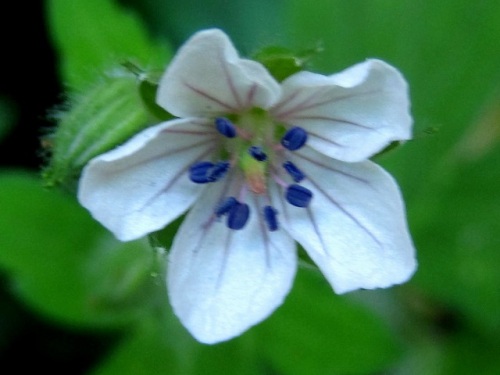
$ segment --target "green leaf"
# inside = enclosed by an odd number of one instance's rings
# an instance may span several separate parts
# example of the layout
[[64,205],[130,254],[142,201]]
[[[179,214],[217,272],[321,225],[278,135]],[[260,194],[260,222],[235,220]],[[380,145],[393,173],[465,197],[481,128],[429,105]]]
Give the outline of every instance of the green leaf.
[[42,314],[66,323],[100,327],[114,327],[135,321],[147,312],[150,307],[166,302],[163,281],[159,279],[158,261],[156,255],[144,241],[122,244],[113,239],[93,220],[87,212],[67,196],[42,189],[40,181],[26,174],[4,173],[0,175],[0,199],[2,206],[0,213],[0,224],[2,231],[0,238],[0,265],[11,277],[12,287],[17,295]]
[[178,366],[178,360],[175,350],[169,345],[168,336],[164,325],[162,325],[156,320],[150,317],[146,317],[136,331],[131,333],[115,350],[111,352],[99,366],[90,374],[94,375],[143,375],[166,374],[180,374],[177,370]]
[[91,375],[111,375],[115,374],[128,375],[152,375],[161,373],[170,374],[197,375],[215,375],[226,374],[255,375],[261,373],[258,369],[260,362],[257,360],[255,346],[249,345],[248,341],[240,338],[212,346],[200,344],[194,340],[180,324],[169,309],[165,309],[161,313],[144,318],[136,330],[119,345],[114,351]]
[[349,300],[344,296],[335,295],[320,273],[301,268],[291,294],[284,303],[269,319],[256,329],[262,341],[261,350],[278,371],[287,375],[360,374],[375,373],[387,367],[397,358],[398,350],[390,331],[381,320],[363,307]]
[[257,61],[264,65],[275,79],[280,82],[293,74],[305,69],[308,61],[311,57],[319,52],[319,49],[312,50],[303,52],[295,53],[288,49],[280,47],[272,46],[271,47],[267,47],[257,52],[253,57]]
[[497,337],[482,337],[473,331],[466,330],[447,338],[440,336],[427,335],[412,342],[412,346],[407,354],[407,358],[392,369],[391,374],[397,375],[414,374],[437,375],[468,375],[472,374],[491,375],[497,375],[500,367],[500,342]]
[[470,374],[493,375],[497,375],[500,368],[500,341],[497,336],[489,338],[484,338],[479,336],[474,332],[466,332],[454,338],[445,349],[443,363],[441,367],[441,371],[437,371],[437,375],[457,375],[462,374],[466,375]]
[[417,226],[420,233],[417,244],[419,250],[420,266],[414,281],[436,298],[457,309],[459,314],[471,323],[488,333],[500,333],[500,273],[498,269],[500,262],[500,242],[498,234],[500,229],[500,211],[495,208],[500,207],[500,197],[498,193],[498,183],[500,179],[500,149],[498,146],[491,154],[484,158],[471,163],[463,162],[454,165],[450,162],[443,165],[441,174],[447,176],[439,190],[435,189],[426,202],[421,201],[429,210],[422,214]]
[[251,1],[244,0],[222,1],[205,1],[200,12],[200,0],[151,1],[121,0],[140,10],[154,29],[157,35],[170,35],[172,39],[179,43],[183,42],[198,30],[216,27],[220,28],[226,32],[242,54],[248,56],[250,52],[270,44],[281,44],[284,35],[283,18],[286,2],[280,1],[256,0]]
[[134,14],[122,8],[113,0],[49,0],[48,5],[48,17],[53,39],[62,59],[61,64],[61,74],[65,82],[72,88],[82,88],[94,81],[97,76],[119,65],[122,61],[131,60],[149,70],[154,69],[162,69],[171,53],[167,47],[151,41],[144,26]]

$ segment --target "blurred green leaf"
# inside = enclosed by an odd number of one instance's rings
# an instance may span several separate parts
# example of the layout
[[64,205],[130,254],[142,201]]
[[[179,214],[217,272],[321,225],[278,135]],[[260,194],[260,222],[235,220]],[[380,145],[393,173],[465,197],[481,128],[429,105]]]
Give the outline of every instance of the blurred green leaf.
[[452,306],[458,307],[459,314],[465,314],[466,319],[489,333],[500,332],[500,274],[499,270],[500,260],[500,239],[498,235],[500,228],[500,196],[498,192],[498,184],[500,180],[500,147],[484,159],[469,163],[461,161],[457,165],[450,160],[442,165],[441,175],[447,176],[439,190],[434,189],[427,201],[428,210],[419,221],[419,230],[420,234],[417,245],[419,249],[420,269],[416,276],[415,281],[435,297]]
[[262,345],[260,349],[279,372],[289,375],[360,374],[375,373],[389,366],[397,357],[399,353],[395,340],[387,326],[372,313],[365,308],[349,300],[344,296],[336,296],[320,273],[301,268],[291,294],[284,303],[269,319],[256,329],[261,336]]
[[468,331],[452,338],[443,354],[443,364],[437,367],[436,375],[468,375],[472,374],[491,375],[497,375],[500,368],[500,341],[497,336],[486,339],[477,335],[477,333]]
[[110,375],[114,374],[129,375],[177,374],[190,375],[216,375],[225,374],[254,375],[261,374],[259,364],[263,365],[257,360],[255,346],[251,344],[251,339],[240,338],[216,345],[204,345],[196,342],[180,324],[169,308],[163,310],[161,314],[156,314],[144,318],[137,330],[121,343],[113,353],[94,371],[91,375]]
[[68,197],[53,191],[47,192],[41,188],[40,181],[26,174],[14,173],[2,173],[0,177],[0,200],[2,207],[0,214],[0,224],[2,231],[0,238],[0,265],[11,277],[15,293],[33,307],[45,315],[67,323],[89,326],[114,327],[136,320],[158,303],[166,303],[163,282],[156,276],[160,272],[155,254],[145,242],[133,242],[122,244],[111,238],[90,216],[87,212]]
[[[500,55],[497,50],[500,37],[500,3],[495,0],[472,2],[465,0],[450,0],[419,2],[411,0],[350,0],[318,0],[313,3],[303,0],[291,0],[287,13],[289,36],[294,48],[304,48],[322,42],[325,50],[313,60],[315,68],[328,74],[335,73],[367,58],[381,58],[398,68],[409,81],[413,113],[415,120],[415,140],[409,142],[389,158],[384,158],[384,162],[397,177],[407,198],[411,199],[426,187],[428,175],[432,172],[440,157],[457,142],[465,128],[477,114],[477,109],[498,87],[500,80]],[[429,136],[424,133],[429,127],[438,128],[439,133]]]
[[143,25],[135,15],[122,8],[113,0],[49,0],[48,5],[48,17],[54,42],[61,55],[61,73],[64,80],[71,88],[81,88],[94,81],[95,77],[119,65],[122,61],[131,60],[147,70],[156,69],[162,69],[171,53],[167,47],[151,41]]
[[136,332],[132,332],[95,370],[90,373],[93,375],[142,375],[165,374],[181,374],[176,370],[178,365],[178,359],[175,352],[169,345],[168,338],[163,325],[159,325],[157,320],[147,316]]
[[411,351],[406,359],[396,367],[392,369],[391,374],[396,375],[417,374],[428,375],[469,375],[473,374],[490,375],[497,375],[500,367],[500,357],[499,353],[500,343],[497,337],[486,338],[478,335],[477,332],[467,330],[449,337],[445,337],[425,332],[428,335],[412,342]]
[[232,39],[240,52],[247,56],[253,51],[271,44],[281,44],[286,34],[283,25],[284,8],[287,4],[281,1],[255,0],[251,1],[243,0],[234,0],[230,1],[222,0],[206,1],[202,3],[198,0],[171,0],[167,1],[147,0],[122,0],[123,3],[129,4],[139,10],[145,17],[157,35],[170,35],[177,45],[183,42],[198,30],[215,27],[223,29]]

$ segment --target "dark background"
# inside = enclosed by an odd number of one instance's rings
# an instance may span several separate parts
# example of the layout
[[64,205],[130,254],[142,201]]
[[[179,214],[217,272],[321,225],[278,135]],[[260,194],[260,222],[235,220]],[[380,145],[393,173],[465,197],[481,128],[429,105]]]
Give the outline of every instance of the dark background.
[[[2,56],[0,60],[0,97],[8,99],[15,109],[15,121],[11,130],[0,142],[0,168],[19,168],[36,171],[45,163],[40,141],[42,135],[49,131],[54,124],[50,117],[51,110],[64,102],[62,88],[57,76],[57,61],[48,33],[44,18],[44,2],[35,0],[28,3],[22,2],[7,2],[6,8],[0,11],[0,33],[2,41]],[[13,374],[27,370],[50,371],[54,373],[83,374],[100,358],[117,338],[112,332],[83,332],[54,324],[29,311],[20,301],[16,300],[12,291],[16,286],[4,275],[0,274],[0,361],[3,371],[10,368]]]

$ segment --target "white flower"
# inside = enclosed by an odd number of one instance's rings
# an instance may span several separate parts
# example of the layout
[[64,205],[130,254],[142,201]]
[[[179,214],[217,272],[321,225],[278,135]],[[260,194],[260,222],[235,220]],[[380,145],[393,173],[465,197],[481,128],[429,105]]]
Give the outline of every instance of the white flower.
[[398,187],[389,174],[367,159],[395,140],[406,140],[412,136],[407,83],[396,69],[379,60],[368,60],[337,74],[327,76],[301,71],[279,84],[260,63],[240,58],[227,36],[221,30],[205,30],[197,33],[183,45],[161,79],[156,102],[180,119],[165,122],[141,132],[123,145],[92,160],[85,168],[80,182],[78,196],[81,203],[121,241],[133,240],[162,228],[189,210],[175,238],[169,257],[167,281],[170,301],[176,314],[191,333],[201,342],[213,343],[233,338],[269,316],[283,301],[292,285],[297,266],[296,240],[317,264],[338,294],[358,289],[383,288],[409,280],[416,267],[413,245],[408,232],[402,200]]

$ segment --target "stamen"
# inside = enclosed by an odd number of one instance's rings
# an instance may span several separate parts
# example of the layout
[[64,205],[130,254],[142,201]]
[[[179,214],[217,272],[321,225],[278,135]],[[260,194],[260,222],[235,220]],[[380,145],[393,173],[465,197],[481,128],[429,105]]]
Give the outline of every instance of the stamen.
[[250,212],[248,204],[236,202],[229,211],[227,221],[227,225],[230,229],[237,230],[241,229],[245,226],[248,221]]
[[271,206],[265,206],[263,210],[265,220],[269,231],[275,231],[278,229],[278,225],[277,216],[278,211]]
[[223,135],[229,138],[233,138],[235,137],[237,132],[235,127],[229,119],[223,117],[219,117],[215,119],[215,121],[216,129]]
[[296,184],[291,184],[287,189],[285,197],[288,202],[292,205],[298,207],[306,207],[309,205],[312,198],[312,192],[308,189]]
[[202,162],[197,162],[191,165],[189,172],[189,176],[192,182],[201,184],[213,181],[209,177],[209,172],[214,166],[213,162],[204,161],[200,161]]
[[307,132],[303,128],[299,127],[293,127],[287,131],[281,140],[281,144],[287,149],[291,151],[297,150],[304,146],[307,140]]
[[304,173],[299,169],[291,162],[290,161],[286,161],[282,166],[295,182],[299,182],[303,180],[305,177]]
[[214,182],[219,180],[224,177],[229,169],[230,165],[231,164],[227,161],[218,161],[209,172],[208,174],[208,178],[210,182]]
[[215,209],[214,214],[218,217],[220,217],[228,213],[234,205],[238,204],[238,201],[233,197],[228,197]]
[[263,161],[267,160],[267,155],[262,149],[262,147],[258,146],[251,146],[248,150],[249,154],[255,159],[258,161]]

